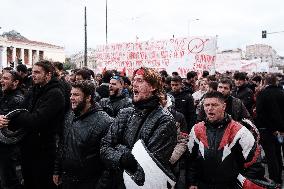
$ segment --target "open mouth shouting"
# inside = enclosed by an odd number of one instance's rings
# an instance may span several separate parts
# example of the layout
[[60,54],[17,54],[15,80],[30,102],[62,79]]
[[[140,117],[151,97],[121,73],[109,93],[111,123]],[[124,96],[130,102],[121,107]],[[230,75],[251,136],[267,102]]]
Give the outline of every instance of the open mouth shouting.
[[139,93],[138,89],[135,89],[134,87],[133,92],[133,100],[136,101],[139,99]]

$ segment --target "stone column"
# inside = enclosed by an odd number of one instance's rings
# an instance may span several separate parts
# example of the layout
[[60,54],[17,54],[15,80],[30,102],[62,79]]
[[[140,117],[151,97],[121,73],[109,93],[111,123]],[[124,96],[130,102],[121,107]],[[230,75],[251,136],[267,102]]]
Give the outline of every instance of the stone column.
[[39,50],[36,50],[35,62],[38,62],[39,60]]
[[32,50],[30,49],[28,49],[28,65],[32,66]]
[[13,47],[12,56],[12,62],[15,62],[16,58],[16,47]]
[[22,59],[22,63],[24,64],[24,49],[22,47],[21,49],[20,52],[21,50],[20,55],[20,59]]
[[3,69],[7,63],[7,56],[6,58],[7,54],[6,52],[5,54],[6,48],[4,46],[0,46],[0,69]]

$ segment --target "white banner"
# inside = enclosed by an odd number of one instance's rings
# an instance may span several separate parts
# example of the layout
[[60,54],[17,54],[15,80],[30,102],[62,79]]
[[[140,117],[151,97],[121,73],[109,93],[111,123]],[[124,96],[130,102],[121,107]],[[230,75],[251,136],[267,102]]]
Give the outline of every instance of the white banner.
[[227,71],[238,71],[245,72],[251,74],[254,72],[269,72],[269,63],[267,62],[261,62],[261,60],[260,58],[251,60],[243,60],[239,57],[240,58],[233,58],[230,56],[229,55],[217,54],[217,56],[215,66],[217,72],[223,73]]
[[214,69],[214,65],[216,57],[216,37],[191,37],[189,38],[175,38],[167,40],[137,42],[135,42],[104,45],[96,48],[94,53],[96,62],[98,66],[96,71],[101,72],[105,69],[115,69],[119,71],[125,70],[128,75],[132,75],[134,70],[142,66],[154,68],[159,71],[166,70],[169,74],[174,71],[177,71],[181,77],[186,77],[186,73],[193,70],[201,73],[204,70],[209,70]]

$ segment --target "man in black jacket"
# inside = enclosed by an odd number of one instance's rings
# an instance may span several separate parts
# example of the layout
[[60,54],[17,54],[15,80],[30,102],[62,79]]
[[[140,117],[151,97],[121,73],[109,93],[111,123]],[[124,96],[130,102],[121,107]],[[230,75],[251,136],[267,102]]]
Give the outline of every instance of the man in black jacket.
[[58,81],[54,76],[54,68],[50,61],[41,61],[34,64],[32,71],[32,76],[34,85],[30,93],[25,98],[23,107],[29,111],[20,113],[19,115],[10,120],[12,124],[19,128],[26,128],[27,134],[23,140],[21,149],[23,174],[25,188],[30,189],[52,189],[56,187],[52,180],[54,162],[56,154],[56,135],[62,128],[65,110],[64,97],[61,87]]
[[152,69],[143,67],[134,72],[133,87],[133,100],[134,108],[130,107],[120,111],[110,128],[107,134],[102,140],[101,155],[102,159],[111,171],[110,182],[113,186],[110,188],[118,189],[125,188],[122,176],[122,172],[125,170],[129,173],[137,185],[141,186],[144,185],[145,179],[143,170],[139,165],[131,152],[134,145],[139,139],[143,140],[146,147],[149,151],[165,169],[169,174],[171,167],[169,160],[177,141],[177,136],[176,127],[172,116],[160,106],[160,97],[162,90],[162,84],[161,75]]
[[60,84],[63,91],[62,91],[64,95],[65,101],[65,112],[69,111],[70,109],[71,104],[70,103],[70,95],[71,87],[70,83],[67,82],[64,77],[63,72],[64,70],[63,63],[59,62],[55,62],[53,63],[55,70],[55,75],[57,78]]
[[196,88],[196,84],[195,84],[198,79],[197,72],[193,71],[189,71],[187,74],[186,82],[184,84],[184,91],[185,91],[191,95],[195,92]]
[[[21,90],[19,90],[19,86],[21,79],[20,75],[16,72],[11,70],[3,74],[1,79],[1,83],[3,95],[0,99],[0,128],[8,124],[8,121],[4,115],[15,109],[17,109],[21,107],[24,98]],[[8,144],[4,141],[0,141],[0,174],[1,188],[6,189],[17,189],[22,188],[20,184],[19,179],[16,174],[16,160],[19,155],[19,150],[17,144]]]
[[235,83],[236,87],[235,88],[232,92],[232,96],[233,96],[240,99],[244,104],[249,113],[252,114],[252,108],[254,103],[253,96],[253,92],[248,86],[246,82],[246,73],[242,72],[238,72],[234,74]]
[[104,188],[100,180],[103,174],[104,168],[103,164],[100,159],[100,153],[101,139],[107,132],[112,120],[112,118],[107,115],[98,104],[94,102],[94,95],[95,87],[91,81],[79,81],[72,84],[71,96],[70,98],[73,112],[69,113],[66,118],[64,127],[63,136],[60,147],[59,154],[59,158],[55,168],[54,182],[58,185],[60,176],[62,180],[63,189],[85,189],[96,188],[100,189]]
[[192,96],[188,92],[183,90],[182,87],[182,80],[180,76],[176,76],[171,78],[171,87],[172,91],[169,94],[173,96],[175,99],[175,107],[177,111],[181,113],[185,116],[188,128],[187,130],[190,131],[192,127],[195,123],[196,118],[195,111],[194,100]]
[[112,117],[116,117],[118,113],[121,109],[126,108],[132,106],[132,102],[130,98],[126,97],[122,92],[124,85],[123,77],[116,75],[110,79],[109,86],[109,96],[110,97],[101,99],[99,103],[102,107],[106,113]]
[[284,93],[283,88],[277,86],[277,80],[276,75],[272,74],[265,77],[265,81],[266,87],[261,91],[260,91],[256,99],[256,126],[259,128],[261,136],[261,143],[267,159],[268,166],[269,178],[280,184],[282,183],[282,168],[281,147],[280,143],[279,143],[276,138],[281,132],[283,136],[284,128]]
[[21,90],[23,90],[25,94],[26,94],[31,87],[32,87],[32,77],[29,75],[28,71],[27,66],[23,64],[19,64],[16,68],[16,69],[18,73],[21,77],[22,78],[21,87],[20,85]]
[[96,99],[97,103],[100,99],[104,98],[108,98],[109,96],[109,84],[110,80],[113,75],[113,71],[109,70],[107,70],[103,72],[102,82],[96,89]]

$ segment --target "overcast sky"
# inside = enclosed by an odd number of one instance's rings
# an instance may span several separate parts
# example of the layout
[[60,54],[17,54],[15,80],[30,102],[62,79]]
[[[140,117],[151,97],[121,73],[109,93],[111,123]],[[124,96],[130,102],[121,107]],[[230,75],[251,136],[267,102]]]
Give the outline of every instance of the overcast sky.
[[[173,35],[176,37],[197,36],[218,36],[218,49],[243,48],[247,45],[258,43],[263,43],[271,45],[280,55],[284,56],[284,33],[272,34],[265,39],[261,39],[261,31],[266,30],[270,32],[284,31],[284,0],[194,0],[108,0],[108,42],[110,43],[135,41],[137,35],[140,41],[154,39],[170,39]],[[14,29],[29,39],[64,46],[67,55],[83,50],[84,46],[84,5],[87,4],[88,34],[88,47],[94,48],[98,45],[105,44],[105,8],[106,0],[1,0],[0,9],[0,13],[1,17],[0,22],[0,33]]]

